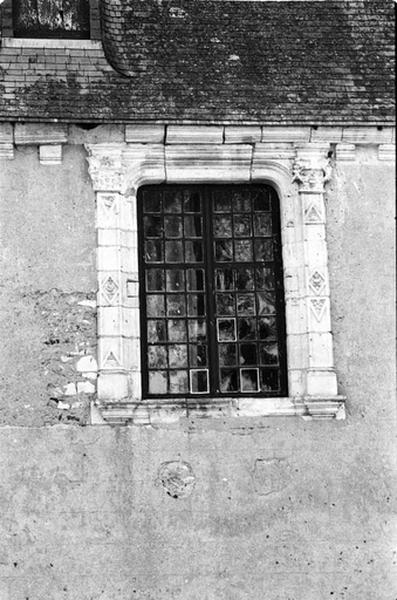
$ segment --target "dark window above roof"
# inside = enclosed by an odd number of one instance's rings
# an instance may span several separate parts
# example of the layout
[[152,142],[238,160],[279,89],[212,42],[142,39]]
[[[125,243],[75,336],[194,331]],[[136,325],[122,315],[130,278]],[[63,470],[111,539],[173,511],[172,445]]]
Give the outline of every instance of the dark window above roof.
[[90,13],[89,0],[14,0],[13,5],[13,28],[15,37],[32,38],[70,38],[85,39],[90,37]]

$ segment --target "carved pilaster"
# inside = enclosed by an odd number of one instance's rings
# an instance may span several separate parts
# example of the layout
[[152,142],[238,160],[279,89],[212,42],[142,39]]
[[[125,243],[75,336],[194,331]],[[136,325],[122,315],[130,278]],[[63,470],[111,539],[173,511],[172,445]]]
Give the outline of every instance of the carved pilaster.
[[[337,395],[336,375],[334,371],[333,346],[331,327],[328,270],[328,262],[325,227],[326,223],[326,213],[324,201],[324,186],[331,177],[332,169],[331,162],[328,156],[329,147],[321,144],[309,144],[298,148],[293,170],[293,181],[298,184],[303,222],[303,238],[305,273],[305,289],[304,294],[306,306],[307,326],[308,366],[306,376],[306,403],[310,406],[311,398],[317,402],[319,397],[332,398]],[[327,416],[333,405],[332,401],[326,412]],[[315,409],[312,416],[316,416]]]

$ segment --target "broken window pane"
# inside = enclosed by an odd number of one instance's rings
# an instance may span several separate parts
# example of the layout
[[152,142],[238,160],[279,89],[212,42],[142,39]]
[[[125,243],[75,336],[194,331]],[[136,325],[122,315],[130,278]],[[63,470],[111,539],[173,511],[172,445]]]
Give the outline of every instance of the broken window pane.
[[255,315],[255,296],[252,292],[248,294],[237,294],[237,311],[239,315]]

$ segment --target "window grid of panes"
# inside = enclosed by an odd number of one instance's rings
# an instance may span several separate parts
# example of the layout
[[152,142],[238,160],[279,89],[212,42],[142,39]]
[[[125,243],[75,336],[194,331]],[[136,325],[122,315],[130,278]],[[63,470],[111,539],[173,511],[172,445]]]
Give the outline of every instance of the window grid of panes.
[[286,368],[284,312],[278,198],[271,186],[163,186],[145,186],[140,190],[138,199],[139,211],[141,289],[143,392],[145,397],[166,396],[215,396],[248,395],[278,396],[286,395]]

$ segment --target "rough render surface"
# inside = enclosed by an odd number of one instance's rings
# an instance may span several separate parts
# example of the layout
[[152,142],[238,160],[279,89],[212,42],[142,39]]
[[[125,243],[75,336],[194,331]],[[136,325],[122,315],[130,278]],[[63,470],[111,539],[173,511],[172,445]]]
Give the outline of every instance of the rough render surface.
[[[346,393],[348,414],[346,422],[305,422],[297,418],[211,420],[190,418],[178,426],[111,428],[103,426],[4,427],[0,429],[0,538],[0,600],[325,600],[395,600],[396,589],[393,513],[396,492],[393,485],[395,420],[393,381],[393,313],[390,300],[393,290],[393,169],[377,161],[376,148],[357,150],[358,162],[338,164],[327,193],[328,234],[337,371],[342,393]],[[25,425],[53,423],[69,412],[52,407],[47,388],[54,375],[44,375],[43,359],[62,367],[58,352],[65,343],[45,345],[57,323],[53,305],[65,309],[71,296],[91,298],[95,288],[93,261],[93,203],[83,153],[79,147],[66,149],[63,166],[40,168],[35,150],[18,151],[15,163],[7,163],[9,176],[2,171],[2,242],[7,267],[3,267],[3,298],[2,367],[9,382],[1,395],[2,423]],[[94,329],[86,337],[93,342]]]
[[[1,390],[0,423],[29,426],[69,421],[86,422],[87,409],[93,385],[75,367],[81,357],[96,354],[94,198],[85,163],[85,155],[80,147],[64,150],[64,164],[57,166],[43,166],[39,164],[37,146],[17,150],[15,161],[1,161],[0,176],[1,269],[2,275],[0,290],[0,337],[2,341],[0,353],[0,384]],[[78,395],[74,386],[79,382],[84,382]]]

